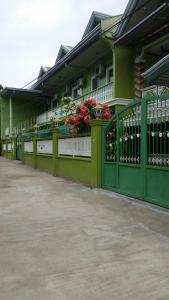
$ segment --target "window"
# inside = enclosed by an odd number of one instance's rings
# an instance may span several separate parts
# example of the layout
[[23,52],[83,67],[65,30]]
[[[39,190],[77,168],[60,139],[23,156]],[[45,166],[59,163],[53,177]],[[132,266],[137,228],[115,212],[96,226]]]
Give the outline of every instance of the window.
[[111,66],[107,68],[106,71],[107,83],[109,83],[113,82],[113,67]]
[[91,79],[91,90],[94,90],[98,88],[99,84],[99,78],[95,76],[94,75]]
[[77,99],[77,98],[82,96],[82,88],[77,87],[79,86],[74,86],[72,89],[72,95],[73,99]]
[[58,101],[58,95],[56,94],[54,94],[53,98],[51,100],[51,107],[50,108],[52,109],[56,107],[57,107]]

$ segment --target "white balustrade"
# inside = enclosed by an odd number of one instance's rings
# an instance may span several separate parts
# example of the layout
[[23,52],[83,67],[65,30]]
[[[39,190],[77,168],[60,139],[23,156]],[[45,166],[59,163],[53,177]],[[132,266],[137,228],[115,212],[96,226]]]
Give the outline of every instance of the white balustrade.
[[85,94],[84,100],[85,100],[89,98],[93,98],[98,102],[96,103],[100,103],[102,104],[107,103],[113,99],[113,83],[111,83],[98,89],[86,95]]
[[91,157],[91,136],[87,137],[81,137],[73,138],[59,139],[58,142],[58,154],[61,155],[77,156],[86,157]]
[[42,154],[53,154],[53,141],[51,140],[43,140],[41,141],[37,141],[37,153]]
[[24,142],[24,152],[33,153],[33,142],[31,141],[27,142]]

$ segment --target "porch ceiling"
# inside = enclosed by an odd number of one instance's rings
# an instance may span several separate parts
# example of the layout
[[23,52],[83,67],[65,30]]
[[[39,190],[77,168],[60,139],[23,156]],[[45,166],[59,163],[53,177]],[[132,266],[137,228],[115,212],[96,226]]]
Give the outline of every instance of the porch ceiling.
[[56,88],[62,87],[67,83],[65,82],[70,82],[75,79],[75,78],[83,75],[93,63],[97,61],[102,62],[104,55],[110,53],[111,55],[111,49],[107,42],[103,39],[100,39],[88,47],[82,52],[79,52],[74,59],[73,59],[67,63],[59,70],[44,82],[42,87],[43,91],[47,93],[48,94],[53,94],[53,92],[56,92]]

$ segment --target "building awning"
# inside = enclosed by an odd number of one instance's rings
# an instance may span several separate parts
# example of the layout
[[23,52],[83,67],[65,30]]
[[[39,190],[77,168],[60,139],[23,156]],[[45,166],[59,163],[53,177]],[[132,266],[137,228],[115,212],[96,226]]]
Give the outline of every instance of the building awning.
[[28,100],[41,99],[46,99],[47,96],[42,95],[42,91],[37,90],[25,89],[15,88],[9,87],[7,87],[3,89],[1,93],[1,96],[5,99],[7,98],[8,100],[11,96],[12,99]]
[[137,44],[145,40],[145,44],[152,41],[155,35],[156,37],[161,35],[160,34],[160,33],[169,30],[168,21],[169,10],[169,6],[168,3],[164,3],[156,9],[152,11],[149,15],[144,18],[129,30],[122,35],[116,40],[115,45],[123,44],[126,45]]
[[167,55],[161,59],[147,70],[141,75],[149,82],[153,82],[157,84],[157,83],[161,85],[168,85],[169,87],[169,54]]

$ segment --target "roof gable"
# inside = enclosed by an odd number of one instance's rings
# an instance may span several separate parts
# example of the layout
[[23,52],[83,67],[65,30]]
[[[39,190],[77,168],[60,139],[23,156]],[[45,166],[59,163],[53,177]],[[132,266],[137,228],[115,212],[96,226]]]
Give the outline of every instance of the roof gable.
[[110,18],[111,16],[107,14],[104,14],[99,12],[93,11],[93,12],[90,18],[86,28],[82,37],[83,38],[94,29],[97,25],[101,23],[101,21],[107,19],[105,18]]
[[72,46],[62,45],[61,45],[56,59],[55,64],[69,52],[74,48]]
[[116,33],[117,38],[118,38],[130,30],[140,22],[147,16],[150,14],[161,5],[164,1],[162,0],[155,0],[151,1],[145,0],[129,0],[129,1],[122,17],[121,21],[122,21],[118,27]]
[[39,78],[45,74],[50,68],[46,66],[41,66],[38,77]]

